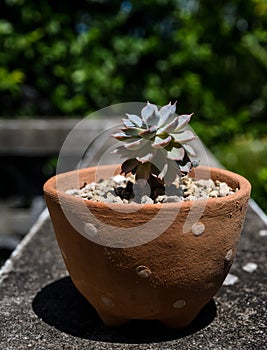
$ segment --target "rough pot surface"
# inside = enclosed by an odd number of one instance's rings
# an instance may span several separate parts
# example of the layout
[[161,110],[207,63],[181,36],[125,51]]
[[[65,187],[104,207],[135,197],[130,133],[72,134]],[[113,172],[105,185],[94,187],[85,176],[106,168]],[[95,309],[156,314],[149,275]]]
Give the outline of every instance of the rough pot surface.
[[131,319],[157,319],[169,327],[184,328],[190,324],[206,303],[217,293],[230,269],[235,255],[239,238],[243,223],[250,194],[250,183],[242,177],[226,170],[211,168],[200,168],[198,171],[204,175],[208,169],[212,179],[226,182],[233,188],[238,187],[239,191],[226,197],[176,203],[135,205],[95,203],[65,194],[66,190],[103,178],[108,178],[119,170],[117,166],[102,166],[97,168],[87,168],[58,175],[48,180],[44,186],[45,197],[59,245],[67,268],[76,287],[95,308],[105,324],[113,326],[120,325]]

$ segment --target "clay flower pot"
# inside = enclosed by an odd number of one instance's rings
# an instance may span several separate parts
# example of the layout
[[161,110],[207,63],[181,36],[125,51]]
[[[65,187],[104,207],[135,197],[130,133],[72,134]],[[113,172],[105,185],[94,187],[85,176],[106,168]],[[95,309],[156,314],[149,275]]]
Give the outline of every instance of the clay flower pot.
[[[226,181],[232,188],[239,187],[239,191],[229,196],[177,203],[155,204],[112,204],[98,203],[73,197],[64,191],[95,181],[97,171],[97,178],[108,178],[114,174],[114,166],[102,166],[97,168],[89,168],[60,174],[48,180],[44,186],[44,193],[58,243],[71,278],[76,287],[94,307],[105,324],[112,326],[120,325],[132,319],[157,319],[168,327],[183,328],[189,325],[200,311],[218,291],[228,273],[234,259],[243,223],[250,194],[250,183],[244,178],[226,170],[210,168],[210,175],[213,180]],[[199,167],[199,171],[204,173],[205,168]]]

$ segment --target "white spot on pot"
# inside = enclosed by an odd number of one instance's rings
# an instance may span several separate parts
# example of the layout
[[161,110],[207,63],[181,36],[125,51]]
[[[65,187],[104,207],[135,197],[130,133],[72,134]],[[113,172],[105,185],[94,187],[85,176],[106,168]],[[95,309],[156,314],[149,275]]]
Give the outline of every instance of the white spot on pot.
[[257,269],[258,265],[255,263],[250,262],[248,263],[242,267],[243,270],[250,273],[255,271]]
[[84,230],[86,234],[87,234],[89,238],[94,238],[97,234],[97,229],[94,225],[90,223],[86,223],[84,226]]
[[214,289],[214,283],[212,282],[208,282],[206,285],[207,289]]
[[227,251],[225,258],[228,262],[229,261],[231,260],[233,256],[233,252],[232,249],[231,249]]
[[233,285],[238,281],[238,277],[230,273],[229,273],[223,283],[223,285],[227,286],[232,285]]
[[198,236],[202,234],[205,230],[205,226],[202,222],[199,222],[195,223],[192,227],[192,233],[196,236]]
[[144,278],[148,278],[151,274],[152,273],[150,269],[147,267],[143,265],[141,265],[136,268],[136,272],[138,276]]
[[263,229],[259,231],[259,235],[262,237],[263,237],[267,236],[267,230],[265,229]]
[[102,303],[106,306],[111,307],[115,304],[113,302],[109,297],[103,296],[101,298]]
[[181,299],[179,300],[178,300],[173,303],[173,307],[176,309],[178,309],[182,308],[186,305],[186,301]]

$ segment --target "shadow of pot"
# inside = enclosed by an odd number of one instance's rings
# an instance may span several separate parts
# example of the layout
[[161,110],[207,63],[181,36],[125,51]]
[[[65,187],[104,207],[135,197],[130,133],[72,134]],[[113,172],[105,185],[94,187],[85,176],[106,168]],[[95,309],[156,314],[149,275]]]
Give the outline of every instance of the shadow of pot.
[[[61,174],[49,179],[44,186],[44,193],[56,236],[64,261],[74,285],[96,310],[106,325],[117,326],[134,319],[159,320],[167,327],[184,328],[192,322],[201,310],[219,290],[232,265],[245,216],[250,193],[250,183],[239,175],[222,169],[198,167],[198,178],[205,178],[209,176],[214,180],[225,182],[233,188],[240,188],[237,192],[228,196],[175,203],[157,204],[122,204],[93,202],[65,194],[65,190],[82,187],[86,183],[97,181],[102,178],[108,178],[119,171],[117,166],[103,166],[83,169]],[[197,175],[193,171],[191,176]]]
[[132,320],[128,323],[119,327],[105,327],[94,309],[90,304],[77,290],[69,277],[66,277],[55,281],[43,287],[36,295],[33,300],[32,305],[34,311],[39,318],[52,327],[72,336],[102,342],[124,343],[128,344],[159,343],[166,342],[188,336],[195,333],[208,326],[216,316],[216,306],[213,299],[207,303],[190,325],[190,326],[180,330],[163,327],[160,323],[155,320]]

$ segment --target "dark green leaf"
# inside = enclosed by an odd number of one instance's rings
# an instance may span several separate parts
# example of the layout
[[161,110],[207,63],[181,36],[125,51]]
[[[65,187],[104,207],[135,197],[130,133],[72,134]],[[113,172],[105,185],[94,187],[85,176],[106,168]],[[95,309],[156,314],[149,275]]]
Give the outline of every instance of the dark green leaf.
[[145,162],[147,163],[138,164],[136,171],[136,180],[138,180],[143,179],[147,181],[149,177],[151,174],[151,164],[149,162]]
[[121,173],[123,173],[128,174],[128,173],[133,171],[137,166],[139,162],[138,161],[138,160],[134,158],[132,159],[128,159],[122,163],[121,169]]

